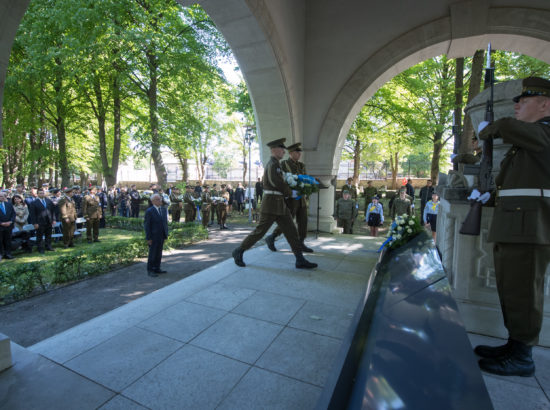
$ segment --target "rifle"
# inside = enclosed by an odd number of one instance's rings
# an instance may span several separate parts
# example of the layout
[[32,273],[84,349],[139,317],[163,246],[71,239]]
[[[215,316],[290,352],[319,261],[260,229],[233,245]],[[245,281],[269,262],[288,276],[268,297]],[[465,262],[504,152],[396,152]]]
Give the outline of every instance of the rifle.
[[[483,141],[482,157],[480,165],[479,180],[481,193],[492,191],[493,185],[492,169],[493,167],[493,136]],[[482,208],[482,203],[474,199],[469,212],[464,221],[459,232],[466,235],[480,235]],[[489,42],[487,53],[487,64],[485,74],[485,89],[490,86],[490,98],[486,101],[485,122],[491,124],[494,120],[494,113],[493,109],[494,99],[494,67],[491,67],[491,45]]]

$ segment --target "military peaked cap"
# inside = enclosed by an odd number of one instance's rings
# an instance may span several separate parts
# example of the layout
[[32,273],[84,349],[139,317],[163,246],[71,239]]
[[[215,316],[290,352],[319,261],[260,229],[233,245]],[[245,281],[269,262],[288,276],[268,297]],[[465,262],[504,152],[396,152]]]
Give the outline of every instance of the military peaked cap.
[[297,152],[302,152],[302,150],[301,143],[295,143],[295,144],[288,146],[287,149],[290,152],[299,151]]
[[517,103],[522,97],[543,96],[550,97],[550,81],[543,78],[537,77],[529,77],[522,80],[522,92],[520,95],[513,98],[513,101]]
[[63,191],[64,193],[68,193],[73,191],[73,187],[66,187]]
[[287,147],[283,144],[286,140],[286,138],[282,138],[280,139],[274,140],[270,142],[267,143],[267,146],[271,148],[275,148],[279,147],[281,148],[285,148]]

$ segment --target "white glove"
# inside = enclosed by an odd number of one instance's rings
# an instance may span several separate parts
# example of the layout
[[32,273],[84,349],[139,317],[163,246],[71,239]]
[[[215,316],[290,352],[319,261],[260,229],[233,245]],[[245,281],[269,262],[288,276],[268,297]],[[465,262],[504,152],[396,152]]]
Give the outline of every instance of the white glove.
[[478,200],[478,199],[481,195],[481,193],[476,189],[474,189],[471,193],[469,197],[466,199],[471,200]]
[[296,190],[292,190],[292,198],[297,198],[298,194]]
[[488,124],[489,126],[489,122],[485,121],[482,121],[478,126],[478,135]]
[[490,199],[491,195],[489,192],[486,192],[477,199],[477,201],[482,202],[480,203],[484,204]]

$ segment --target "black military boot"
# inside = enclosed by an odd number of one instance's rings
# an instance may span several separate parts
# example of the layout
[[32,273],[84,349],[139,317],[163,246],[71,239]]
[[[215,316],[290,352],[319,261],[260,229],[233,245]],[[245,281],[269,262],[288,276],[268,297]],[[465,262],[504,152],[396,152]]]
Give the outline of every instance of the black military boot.
[[276,252],[277,250],[275,246],[275,239],[273,235],[272,234],[265,237],[265,241],[267,245],[267,246],[271,251]]
[[301,248],[302,252],[313,253],[314,251],[314,250],[306,246],[304,240],[302,240],[301,243]]
[[491,359],[488,358],[479,360],[479,367],[483,370],[490,373],[507,376],[521,376],[525,377],[532,376],[535,372],[535,365],[532,356],[532,347],[517,341],[512,341],[511,347],[506,354],[499,357]]
[[236,265],[241,267],[245,267],[246,265],[243,260],[243,257],[244,249],[240,247],[237,247],[232,253],[233,258]]
[[309,269],[316,268],[318,265],[315,263],[310,262],[305,259],[301,251],[297,251],[299,252],[294,252],[296,258],[296,262],[295,264],[296,268],[301,269]]
[[474,353],[484,358],[497,358],[505,354],[512,348],[513,342],[510,338],[506,344],[498,346],[479,345],[474,348]]

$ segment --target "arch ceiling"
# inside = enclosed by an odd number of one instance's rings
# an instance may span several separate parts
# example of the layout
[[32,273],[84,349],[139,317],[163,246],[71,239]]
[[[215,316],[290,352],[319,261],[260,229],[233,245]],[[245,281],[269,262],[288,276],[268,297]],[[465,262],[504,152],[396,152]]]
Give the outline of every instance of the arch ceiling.
[[[288,143],[302,142],[305,149],[304,157],[310,173],[317,175],[335,175],[345,137],[353,120],[363,105],[381,85],[403,70],[428,58],[442,54],[454,57],[471,55],[491,41],[493,48],[519,52],[550,62],[550,3],[546,0],[429,0],[381,2],[358,0],[335,1],[331,0],[178,0],[184,7],[198,2],[212,18],[231,46],[247,82],[254,106],[260,139],[264,142],[285,136]],[[29,0],[0,0],[0,108],[2,101],[4,78],[13,38]]]

